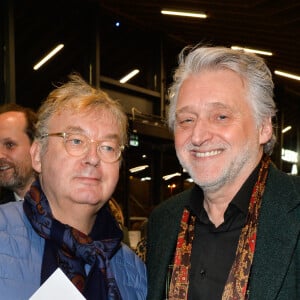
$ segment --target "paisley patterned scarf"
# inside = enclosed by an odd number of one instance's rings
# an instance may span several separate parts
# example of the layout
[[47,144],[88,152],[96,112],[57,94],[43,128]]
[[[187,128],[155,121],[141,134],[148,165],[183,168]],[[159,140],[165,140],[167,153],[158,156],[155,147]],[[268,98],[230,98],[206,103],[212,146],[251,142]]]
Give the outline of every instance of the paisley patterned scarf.
[[[222,300],[247,300],[249,297],[249,291],[248,291],[250,272],[255,250],[257,229],[259,213],[270,162],[270,156],[264,156],[262,160],[257,182],[255,183],[250,200],[246,222],[241,232],[236,253],[236,257],[229,274],[223,293]],[[195,217],[185,208],[181,220],[180,230],[178,236],[170,285],[168,296],[168,300],[186,300],[188,295],[190,262],[192,249],[192,244],[194,236]]]
[[[122,299],[114,277],[109,266],[110,260],[119,248],[123,235],[121,230],[110,213],[107,205],[101,208],[98,214],[93,228],[90,235],[86,235],[78,230],[60,222],[53,218],[49,204],[46,197],[41,189],[39,181],[35,181],[30,190],[25,197],[23,206],[25,213],[33,228],[40,236],[46,240],[45,244],[41,275],[41,285],[59,266],[67,276],[85,297],[87,300],[98,299],[104,299],[117,300]],[[88,264],[90,270],[87,276],[85,269]]]

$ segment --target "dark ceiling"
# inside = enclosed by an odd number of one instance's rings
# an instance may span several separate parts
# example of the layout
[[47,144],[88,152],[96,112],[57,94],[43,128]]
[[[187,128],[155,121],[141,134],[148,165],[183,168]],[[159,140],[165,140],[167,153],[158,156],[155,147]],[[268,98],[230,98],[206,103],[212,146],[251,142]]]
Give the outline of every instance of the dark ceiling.
[[[143,1],[121,0],[117,1],[107,0],[95,0],[103,10],[107,11],[113,16],[119,16],[136,24],[137,26],[162,33],[183,45],[194,44],[200,42],[228,46],[237,45],[250,48],[259,49],[272,52],[274,56],[265,58],[272,71],[279,70],[300,75],[300,1],[272,0],[255,0],[249,1],[243,0],[203,1],[159,0]],[[288,93],[289,103],[283,103],[281,108],[289,111],[286,115],[298,121],[298,115],[300,111],[300,81],[281,78],[274,75],[274,81],[285,90],[280,93]],[[208,19],[195,19],[162,15],[159,11],[163,9],[203,12],[208,15]]]
[[[113,0],[98,0],[101,8],[116,16],[121,16],[133,22],[139,26],[165,33],[173,39],[185,44],[193,43],[202,41],[231,46],[236,45],[265,50],[273,52],[274,56],[268,60],[273,68],[281,69],[300,74],[300,1],[294,1],[262,0],[254,1],[229,0],[217,1],[181,1],[155,0],[147,1],[139,0],[135,1],[129,0],[111,1]],[[161,9],[167,9],[204,12],[208,15],[208,19],[198,19],[169,16],[160,14]]]
[[[300,1],[274,0],[256,0],[250,1],[242,0],[205,1],[175,0],[153,0],[149,1],[139,0],[134,1],[130,0],[121,0],[117,1],[107,0],[93,0],[99,3],[100,7],[113,15],[122,17],[132,21],[138,26],[161,32],[184,44],[194,43],[202,41],[231,46],[232,45],[239,45],[273,52],[274,56],[269,61],[272,67],[300,74]],[[167,16],[160,13],[161,9],[203,12],[208,15],[208,19],[198,19],[181,17]]]
[[[16,49],[18,53],[22,50],[22,55],[17,55],[16,64],[22,65],[24,70],[30,66],[24,66],[25,62],[32,62],[40,53],[41,49],[47,48],[46,43],[55,37],[68,40],[72,51],[65,56],[58,59],[53,68],[32,77],[22,72],[17,73],[17,81],[22,81],[22,75],[25,79],[36,80],[35,76],[43,77],[49,81],[56,80],[66,72],[63,66],[68,65],[68,72],[74,61],[82,60],[83,49],[87,49],[89,45],[82,41],[91,31],[85,24],[90,24],[87,20],[98,16],[101,20],[103,15],[116,20],[122,20],[147,33],[144,40],[138,41],[135,47],[139,43],[145,43],[148,34],[153,34],[164,37],[165,43],[169,43],[169,49],[174,48],[174,52],[167,53],[176,63],[176,56],[181,48],[186,45],[202,42],[217,45],[223,45],[227,46],[236,45],[259,49],[273,52],[273,56],[265,58],[272,71],[276,69],[293,73],[300,75],[300,0],[290,0],[213,0],[201,1],[183,0],[123,0],[49,1],[43,2],[34,0],[20,1],[15,1]],[[298,114],[300,114],[300,81],[282,78],[274,74],[274,80],[276,84],[276,99],[280,109],[280,114],[284,114],[285,124],[298,124]],[[198,19],[167,16],[160,13],[161,9],[167,9],[204,12],[208,15],[208,19]],[[119,45],[119,51],[123,51],[131,45],[122,41]],[[36,84],[35,88],[43,94],[42,84]],[[117,70],[120,63],[116,60],[111,68]],[[27,89],[24,85],[19,84],[25,97]],[[172,68],[165,70],[169,76],[172,72]],[[112,53],[106,53],[106,57],[111,59]],[[133,57],[128,55],[126,60],[130,61]]]

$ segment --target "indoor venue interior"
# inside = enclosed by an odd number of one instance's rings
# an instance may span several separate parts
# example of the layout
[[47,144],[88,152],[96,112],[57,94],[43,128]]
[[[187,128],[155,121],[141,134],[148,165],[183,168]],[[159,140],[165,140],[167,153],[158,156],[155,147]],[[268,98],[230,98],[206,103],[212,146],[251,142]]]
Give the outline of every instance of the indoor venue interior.
[[[273,73],[275,85],[275,100],[279,109],[276,124],[277,143],[272,158],[279,168],[292,175],[299,173],[300,125],[298,117],[300,111],[300,3],[296,1],[274,1],[268,0],[246,1],[232,0],[228,1],[110,0],[75,0],[71,1],[3,0],[0,5],[0,103],[14,102],[31,107],[36,110],[55,85],[65,81],[68,75],[73,72],[79,73],[90,83],[103,89],[114,99],[118,99],[124,107],[129,119],[129,143],[124,152],[119,181],[114,197],[120,205],[124,214],[126,226],[132,234],[140,234],[142,224],[148,217],[154,207],[172,195],[190,187],[193,183],[188,175],[178,162],[173,144],[173,138],[166,124],[168,105],[167,93],[180,50],[185,46],[200,43],[213,45],[234,46],[265,51],[259,54],[263,56]],[[167,10],[199,12],[205,14],[205,18],[192,18],[163,14]],[[39,61],[53,50],[57,51],[55,55],[43,64],[38,65]],[[281,77],[282,73],[292,73],[294,78]],[[124,79],[133,70],[133,77]]]

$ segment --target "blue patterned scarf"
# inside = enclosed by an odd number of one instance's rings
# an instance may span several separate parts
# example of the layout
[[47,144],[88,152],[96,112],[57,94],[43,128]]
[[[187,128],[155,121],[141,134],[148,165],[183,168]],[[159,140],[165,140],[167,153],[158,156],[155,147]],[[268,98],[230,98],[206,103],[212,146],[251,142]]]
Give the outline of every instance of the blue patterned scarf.
[[[35,231],[46,240],[45,244],[41,275],[41,285],[59,266],[71,281],[88,300],[98,299],[120,300],[121,296],[114,277],[109,266],[109,262],[112,257],[120,247],[123,234],[110,212],[107,204],[99,210],[93,229],[90,234],[86,235],[78,230],[60,222],[53,218],[48,201],[41,188],[39,181],[35,181],[30,190],[25,197],[23,207],[26,215]],[[91,269],[86,276],[86,264]]]

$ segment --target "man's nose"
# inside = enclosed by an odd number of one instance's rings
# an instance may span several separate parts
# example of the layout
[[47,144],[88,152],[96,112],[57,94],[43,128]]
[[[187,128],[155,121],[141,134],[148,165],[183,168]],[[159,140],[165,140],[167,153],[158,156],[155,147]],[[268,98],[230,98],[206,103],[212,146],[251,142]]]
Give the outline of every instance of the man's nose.
[[211,139],[212,135],[213,135],[212,132],[209,122],[202,119],[197,119],[199,120],[196,120],[192,133],[191,139],[193,144],[198,145],[199,145],[210,139]]
[[0,158],[7,157],[8,153],[8,152],[7,148],[2,145],[0,145]]
[[90,141],[89,145],[88,146],[87,150],[85,154],[85,162],[95,166],[97,166],[101,160],[100,154],[98,150],[98,142],[96,141]]

